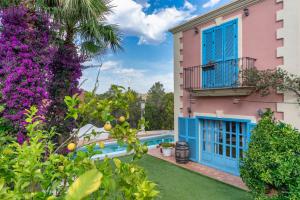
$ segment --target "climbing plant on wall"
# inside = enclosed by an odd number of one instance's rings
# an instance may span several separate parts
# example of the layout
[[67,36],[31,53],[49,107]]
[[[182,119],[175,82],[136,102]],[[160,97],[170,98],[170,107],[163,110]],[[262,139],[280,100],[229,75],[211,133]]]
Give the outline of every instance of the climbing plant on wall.
[[44,115],[47,110],[47,106],[49,98],[48,87],[49,83],[52,78],[52,74],[49,68],[54,50],[50,45],[50,24],[48,16],[40,12],[30,10],[23,6],[16,7],[12,7],[2,10],[1,15],[0,55],[0,81],[2,97],[0,102],[6,105],[2,114],[4,118],[11,120],[15,128],[19,130],[19,134],[22,135],[22,130],[24,118],[24,110],[35,104],[39,109],[39,114]]
[[290,92],[297,96],[298,102],[299,104],[300,102],[300,76],[293,74],[290,73],[282,69],[272,70],[269,69],[265,70],[258,70],[255,68],[251,69],[249,69],[245,71],[244,72],[244,84],[250,86],[254,86],[256,89],[256,91],[260,92],[262,96],[268,95],[273,90],[277,90],[285,92]]

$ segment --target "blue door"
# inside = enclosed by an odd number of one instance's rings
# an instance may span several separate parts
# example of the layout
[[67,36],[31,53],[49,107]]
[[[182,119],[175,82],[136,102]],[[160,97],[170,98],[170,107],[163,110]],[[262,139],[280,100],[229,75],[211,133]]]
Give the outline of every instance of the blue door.
[[199,158],[199,143],[198,145],[199,137],[199,120],[196,118],[187,118],[179,117],[179,141],[184,141],[188,143],[190,151],[190,160],[197,162]]
[[210,119],[200,118],[200,136],[201,158],[199,162],[207,165],[239,176],[239,161],[244,155],[246,148],[246,144],[249,138],[249,133],[250,129],[249,122],[245,120],[240,120],[214,119]]
[[203,65],[202,72],[202,88],[218,88],[231,87],[235,86],[238,82],[238,73],[239,75],[238,66],[238,20],[232,20],[232,21],[225,23],[222,25],[214,27],[204,31],[202,35],[203,39],[202,48],[202,61]]

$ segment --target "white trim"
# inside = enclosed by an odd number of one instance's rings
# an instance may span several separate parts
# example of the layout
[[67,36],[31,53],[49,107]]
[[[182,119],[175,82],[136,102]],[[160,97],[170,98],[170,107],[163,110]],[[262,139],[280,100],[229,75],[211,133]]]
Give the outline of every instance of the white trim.
[[245,8],[245,7],[249,7],[253,5],[262,1],[264,0],[233,0],[233,1],[223,6],[211,11],[210,12],[203,15],[198,16],[194,18],[189,21],[175,27],[169,30],[171,32],[174,34],[180,31],[184,31],[208,22],[217,18],[221,16],[224,16],[232,13],[236,11],[239,11]]
[[221,25],[223,22],[223,17],[219,17],[214,20],[216,25]]
[[243,56],[242,45],[243,38],[242,35],[243,35],[242,32],[243,28],[242,23],[242,14],[237,14],[239,15],[234,16],[222,21],[223,22],[218,25],[214,24],[204,27],[200,29],[200,39],[201,37],[200,46],[200,65],[203,65],[202,60],[203,51],[202,47],[203,41],[203,31],[204,31],[211,28],[222,25],[223,24],[233,20],[238,19],[238,58],[242,57]]
[[182,67],[180,66],[180,62],[182,55],[181,57],[180,52],[183,47],[183,45],[180,40],[183,36],[182,32],[177,32],[179,33],[174,34],[174,81],[174,137],[175,141],[178,141],[178,117],[182,115],[180,110],[183,106],[182,104],[181,97],[180,97],[183,93],[182,88],[181,90],[181,85],[183,82],[182,77],[181,79],[180,75],[183,71]]
[[198,120],[198,134],[199,132],[198,142],[199,146],[198,147],[198,156],[199,154],[198,158],[198,162],[200,163],[202,156],[202,148],[203,144],[201,143],[201,139],[202,135],[201,134],[201,122],[200,124]]
[[217,114],[211,113],[202,113],[194,112],[193,116],[195,117],[199,116],[200,117],[210,117],[221,118],[219,119],[223,118],[240,119],[250,120],[253,123],[257,123],[257,120],[255,116],[238,115],[226,114],[224,114],[221,116]]
[[[277,30],[277,39],[283,39],[284,41],[283,46],[277,48],[277,56],[283,58],[283,65],[277,67],[283,69],[291,73],[296,75],[300,75],[300,36],[300,14],[299,10],[300,6],[300,0],[277,0],[278,3],[283,3],[283,9],[276,12],[276,20],[283,20],[283,27]],[[298,104],[277,103],[277,112],[283,112],[284,116],[284,122],[290,124],[300,130],[300,108]],[[284,102],[297,102],[297,97],[293,93],[289,92],[284,92]]]
[[279,10],[281,11],[277,11],[276,16],[276,20],[279,21],[283,20],[284,18],[284,14],[283,10]]

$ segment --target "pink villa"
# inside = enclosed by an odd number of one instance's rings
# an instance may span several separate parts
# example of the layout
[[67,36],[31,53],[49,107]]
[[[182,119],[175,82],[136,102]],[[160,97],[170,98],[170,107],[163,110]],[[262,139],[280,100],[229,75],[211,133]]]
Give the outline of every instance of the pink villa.
[[300,110],[295,96],[289,93],[276,92],[264,97],[254,92],[252,87],[247,86],[243,78],[243,71],[255,67],[259,70],[282,68],[293,74],[300,75],[300,0],[236,0],[224,6],[193,19],[170,30],[174,37],[174,70],[175,126],[176,140],[188,142],[190,149],[190,160],[239,176],[239,161],[244,155],[250,136],[252,128],[256,125],[265,109],[269,108],[274,112],[277,119],[282,120],[300,129]]

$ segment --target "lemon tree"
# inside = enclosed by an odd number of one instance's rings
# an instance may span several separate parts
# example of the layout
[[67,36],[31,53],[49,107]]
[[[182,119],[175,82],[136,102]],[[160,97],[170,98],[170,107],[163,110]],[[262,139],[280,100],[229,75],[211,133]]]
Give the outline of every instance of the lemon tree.
[[[0,177],[2,178],[0,182],[0,195],[1,199],[77,199],[141,199],[152,199],[156,197],[158,193],[156,185],[149,180],[143,168],[136,164],[135,159],[141,158],[143,154],[147,152],[147,146],[143,145],[136,136],[139,129],[132,129],[128,122],[120,120],[120,116],[112,116],[111,111],[115,108],[124,109],[125,119],[128,117],[127,110],[126,101],[129,97],[125,95],[122,88],[117,88],[118,94],[114,100],[100,100],[93,98],[86,102],[81,102],[76,94],[72,97],[66,97],[65,101],[68,107],[68,113],[66,113],[66,119],[73,119],[79,126],[87,120],[87,113],[98,105],[97,114],[90,114],[92,120],[94,116],[100,118],[103,123],[109,122],[110,126],[107,129],[112,137],[116,139],[120,145],[126,145],[128,151],[133,152],[132,159],[128,162],[123,162],[117,158],[113,160],[106,158],[101,161],[93,160],[92,157],[97,154],[101,154],[101,151],[95,150],[96,144],[91,144],[86,146],[87,151],[80,151],[76,150],[78,138],[76,132],[72,133],[70,137],[62,145],[58,146],[52,142],[52,138],[57,135],[55,128],[45,129],[45,121],[38,114],[38,109],[34,107],[26,111],[26,120],[25,127],[27,131],[28,140],[21,145],[13,139],[4,141],[0,140]],[[58,153],[67,148],[70,152],[66,154]],[[104,143],[99,141],[98,145],[104,149]]]

